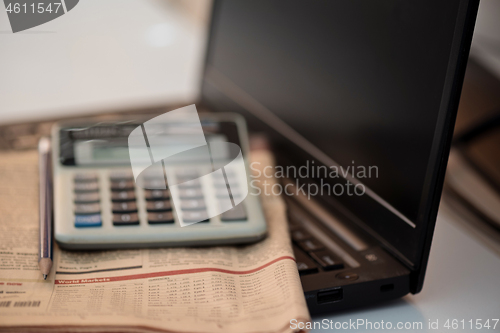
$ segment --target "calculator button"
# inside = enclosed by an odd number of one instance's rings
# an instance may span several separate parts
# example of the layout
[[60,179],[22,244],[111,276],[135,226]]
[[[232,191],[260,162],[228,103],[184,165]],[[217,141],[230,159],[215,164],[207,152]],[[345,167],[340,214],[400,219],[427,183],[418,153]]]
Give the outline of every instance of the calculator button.
[[238,205],[227,211],[222,214],[221,215],[221,221],[227,222],[230,221],[240,221],[247,220],[247,216],[244,204],[242,203]]
[[117,226],[128,225],[139,225],[139,218],[137,213],[126,213],[122,214],[113,214],[113,225]]
[[133,175],[134,174],[130,171],[112,171],[114,172],[110,172],[109,177],[112,181],[127,180],[134,180]]
[[143,181],[143,188],[148,189],[163,189],[168,187],[164,178],[158,179],[160,178],[157,178],[153,179],[147,179]]
[[102,226],[101,214],[95,214],[93,215],[75,215],[75,227],[79,228],[84,227],[98,227]]
[[75,173],[74,180],[76,182],[90,182],[94,181],[97,182],[98,178],[97,173],[77,173],[76,175]]
[[179,189],[179,195],[181,199],[199,199],[203,198],[203,193],[201,189]]
[[199,179],[192,179],[194,180],[187,181],[180,184],[178,186],[179,189],[196,189],[201,188],[201,183]]
[[314,239],[310,239],[298,243],[298,244],[303,250],[308,251],[313,251],[320,250],[324,248],[323,244],[322,244],[318,241]]
[[75,193],[74,201],[77,203],[96,202],[100,201],[99,200],[99,193],[97,192],[84,192],[82,193]]
[[190,179],[194,179],[199,177],[199,173],[197,169],[192,169],[186,168],[188,169],[181,169],[176,171],[176,176],[178,179],[181,178],[185,179],[189,178]]
[[98,203],[86,203],[84,204],[76,204],[74,210],[75,214],[79,215],[80,214],[92,214],[99,213],[100,211],[100,204]]
[[319,251],[311,252],[309,253],[313,259],[321,265],[324,270],[333,270],[345,268],[343,262],[338,258],[331,252],[327,250],[321,250],[323,251]]
[[90,182],[78,182],[74,184],[74,188],[75,192],[89,192],[98,191],[99,189],[98,182],[94,181]]
[[184,210],[201,210],[201,209],[205,210],[206,208],[205,201],[202,199],[195,199],[189,200],[183,199],[185,200],[181,200],[181,209]]
[[144,191],[146,200],[151,200],[168,199],[170,198],[170,194],[169,191],[165,190],[146,190]]
[[173,214],[172,212],[164,212],[160,213],[147,213],[149,225],[150,224],[157,224],[170,223],[174,223],[174,219]]
[[110,186],[112,191],[127,190],[134,189],[134,187],[135,185],[133,181],[127,180],[120,180],[118,181],[111,181],[111,186]]
[[172,206],[169,200],[162,200],[160,201],[148,201],[146,204],[146,208],[148,212],[157,212],[168,211],[172,210]]
[[133,191],[120,191],[116,192],[115,191],[111,192],[111,197],[112,201],[130,201],[135,200],[135,192]]
[[112,203],[112,209],[113,213],[128,213],[137,212],[137,205],[135,201],[130,201],[128,202],[116,202]]
[[202,211],[184,211],[183,210],[182,215],[184,222],[208,222],[208,216],[207,212],[204,210]]
[[[229,193],[228,189],[227,188],[216,188],[216,197],[219,199],[224,199],[228,197]],[[235,190],[234,191],[232,187],[231,190],[231,194],[233,198],[237,198],[237,199],[241,198],[241,194],[237,189]]]

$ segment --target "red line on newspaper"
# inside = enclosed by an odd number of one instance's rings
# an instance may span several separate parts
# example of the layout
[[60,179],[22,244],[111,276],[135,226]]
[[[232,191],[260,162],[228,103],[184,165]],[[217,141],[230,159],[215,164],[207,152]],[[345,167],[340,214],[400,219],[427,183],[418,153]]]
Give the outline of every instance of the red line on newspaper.
[[96,283],[111,282],[132,280],[148,278],[163,277],[167,276],[187,274],[209,272],[217,272],[230,274],[241,275],[250,274],[260,270],[269,266],[279,261],[287,259],[294,260],[294,258],[289,256],[284,256],[273,260],[257,268],[251,270],[243,271],[236,271],[223,269],[213,268],[206,268],[186,269],[182,270],[158,272],[151,273],[137,274],[124,276],[110,277],[104,277],[84,279],[59,280],[55,280],[55,284],[81,284]]

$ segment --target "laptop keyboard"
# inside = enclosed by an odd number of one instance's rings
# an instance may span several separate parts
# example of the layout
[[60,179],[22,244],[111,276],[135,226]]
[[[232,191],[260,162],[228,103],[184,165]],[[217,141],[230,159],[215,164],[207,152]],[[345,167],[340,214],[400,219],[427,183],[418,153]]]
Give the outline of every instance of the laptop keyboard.
[[321,271],[330,271],[344,268],[344,263],[333,252],[326,248],[322,242],[317,239],[301,226],[294,223],[291,217],[289,226],[293,245],[293,250],[295,255],[297,267],[300,275],[319,273]]

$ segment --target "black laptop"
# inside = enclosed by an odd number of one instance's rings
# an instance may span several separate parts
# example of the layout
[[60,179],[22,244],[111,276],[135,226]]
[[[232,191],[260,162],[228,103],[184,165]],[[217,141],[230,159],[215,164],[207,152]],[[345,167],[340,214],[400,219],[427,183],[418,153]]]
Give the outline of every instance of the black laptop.
[[478,5],[477,0],[394,1],[255,0],[249,1],[215,0],[202,89],[202,104],[213,111],[239,112],[247,118],[251,130],[264,133],[270,137],[278,165],[284,172],[278,175],[288,203],[290,228],[297,264],[309,310],[314,314],[398,298],[422,289],[440,198],[452,133]]

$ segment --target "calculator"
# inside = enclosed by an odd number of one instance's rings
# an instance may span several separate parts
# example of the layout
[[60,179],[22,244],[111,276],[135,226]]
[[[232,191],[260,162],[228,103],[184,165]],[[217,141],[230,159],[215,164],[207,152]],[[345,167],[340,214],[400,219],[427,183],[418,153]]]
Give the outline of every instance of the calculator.
[[[191,163],[187,165],[181,161],[170,167],[168,182],[165,174],[144,172],[140,180],[135,177],[132,169],[128,138],[133,131],[144,126],[147,118],[130,116],[104,122],[93,118],[56,123],[52,129],[52,156],[54,191],[54,236],[60,247],[68,249],[103,249],[172,246],[188,246],[253,243],[265,237],[267,226],[255,186],[250,186],[247,155],[249,148],[245,119],[239,115],[227,113],[200,114],[199,119],[207,143],[227,142],[241,149],[244,168],[231,167],[231,162],[224,169],[223,175],[215,172],[208,178],[204,163]],[[219,212],[215,208],[220,206],[219,193],[227,195],[229,181],[231,185],[230,197],[233,206]],[[178,185],[169,186],[173,177]],[[249,193],[238,193],[240,188]],[[198,223],[189,224],[190,220]]]

